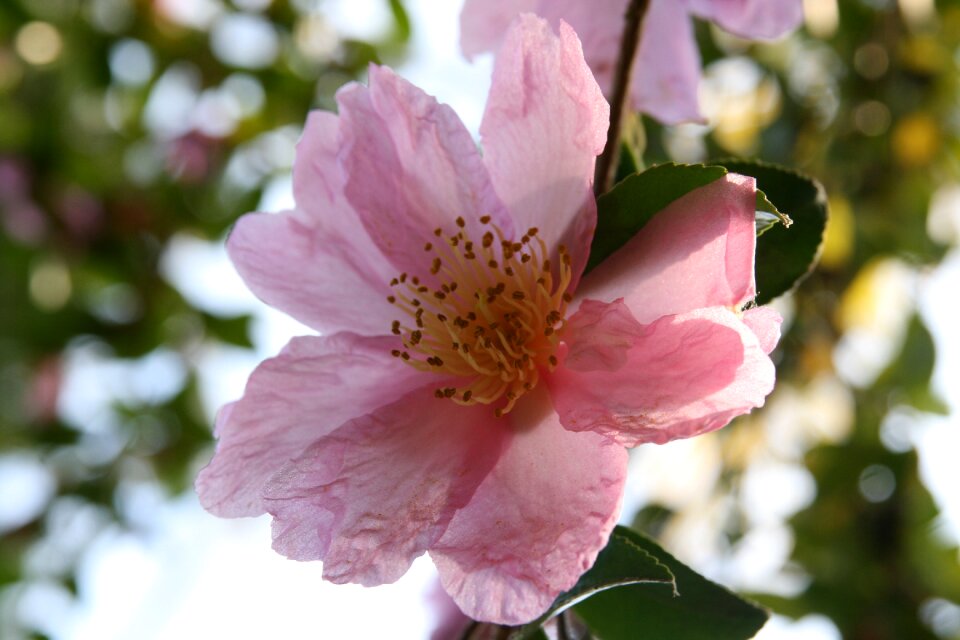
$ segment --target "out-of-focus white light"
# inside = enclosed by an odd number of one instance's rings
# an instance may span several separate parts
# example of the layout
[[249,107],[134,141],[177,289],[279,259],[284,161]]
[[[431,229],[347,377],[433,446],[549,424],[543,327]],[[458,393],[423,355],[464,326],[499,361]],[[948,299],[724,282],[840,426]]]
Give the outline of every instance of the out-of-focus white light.
[[[321,580],[321,563],[289,561],[271,550],[268,519],[217,520],[202,511],[192,494],[177,501],[158,505],[148,526],[149,536],[136,536],[111,530],[93,544],[79,570],[78,584],[85,597],[78,605],[68,637],[74,640],[100,640],[104,638],[135,638],[139,640],[160,640],[164,638],[266,638],[283,637],[374,638],[395,635],[403,629],[403,637],[428,638],[431,613],[423,606],[422,595],[437,576],[426,556],[417,560],[399,583],[372,588],[355,585],[334,585]],[[376,617],[364,614],[376,610]]]
[[266,67],[273,63],[279,53],[279,41],[274,25],[264,17],[252,14],[224,14],[216,20],[210,31],[210,41],[213,52],[224,63],[237,67],[254,69]]
[[954,638],[960,635],[960,607],[956,604],[941,598],[930,598],[920,606],[920,619],[941,638]]
[[812,503],[816,493],[816,483],[811,473],[801,465],[782,462],[771,459],[761,459],[753,462],[747,469],[742,479],[742,499],[745,511],[751,521],[760,524],[778,524]]
[[226,98],[235,103],[241,117],[249,117],[258,113],[262,108],[265,101],[265,92],[260,82],[252,75],[238,72],[227,77],[221,85],[221,90]]
[[111,48],[109,56],[109,65],[113,76],[119,83],[131,86],[141,86],[150,80],[154,72],[154,57],[149,47],[141,41],[133,39],[125,39],[118,42]]
[[211,138],[225,138],[234,132],[241,114],[236,101],[219,89],[209,89],[202,92],[192,113],[193,128]]
[[160,274],[184,296],[193,307],[217,315],[228,316],[246,313],[261,305],[248,290],[227,257],[223,241],[209,242],[193,236],[181,233],[172,237],[160,261]]
[[[388,32],[393,20],[386,3],[381,0],[324,0],[319,6],[323,14],[330,22],[341,37],[367,41],[375,41],[381,39]],[[442,13],[446,6],[451,6],[454,13],[459,10],[458,3],[443,2],[439,3],[430,1],[437,11]],[[448,22],[445,28],[448,31],[454,31],[448,26],[457,22]],[[411,13],[414,8],[407,6]]]
[[297,46],[304,55],[314,61],[323,61],[331,58],[339,45],[339,36],[333,27],[325,17],[319,14],[312,14],[303,17],[297,22],[294,33],[294,39]]
[[40,515],[54,493],[55,485],[53,476],[34,453],[12,451],[0,456],[0,485],[3,489],[0,498],[0,533],[14,529],[30,522]]
[[941,186],[932,196],[927,219],[927,231],[932,239],[942,244],[960,244],[960,185],[954,183]]
[[159,138],[172,138],[182,135],[191,129],[192,114],[200,93],[200,73],[195,67],[186,63],[178,63],[167,69],[155,83],[145,106],[143,118],[145,126]]
[[116,428],[117,419],[113,408],[118,402],[130,405],[163,403],[181,390],[186,380],[186,369],[181,358],[170,350],[158,349],[138,359],[115,359],[103,345],[96,343],[86,343],[68,348],[65,358],[63,383],[58,400],[58,411],[64,420],[79,430],[94,433],[104,433]]
[[839,319],[844,332],[834,351],[834,363],[843,380],[858,386],[870,385],[898,352],[906,332],[908,320],[915,309],[914,299],[918,281],[916,270],[905,262],[891,257],[873,261],[862,269],[845,292],[840,306]]
[[213,21],[225,11],[223,4],[218,0],[157,0],[156,7],[161,16],[177,24],[200,30],[209,28]]
[[807,615],[795,621],[783,616],[775,614],[756,636],[754,640],[841,640],[841,634],[833,622],[825,616],[816,614]]

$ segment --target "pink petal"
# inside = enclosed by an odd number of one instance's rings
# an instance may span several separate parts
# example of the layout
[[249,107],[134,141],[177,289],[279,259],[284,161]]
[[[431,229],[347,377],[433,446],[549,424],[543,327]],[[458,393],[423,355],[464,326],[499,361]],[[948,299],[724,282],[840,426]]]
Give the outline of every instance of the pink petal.
[[592,317],[592,324],[573,318],[570,326],[582,326],[601,337],[573,332],[569,335],[571,354],[576,354],[576,343],[580,338],[600,343],[607,352],[591,356],[589,347],[567,360],[548,379],[550,391],[564,427],[573,431],[594,431],[629,447],[648,442],[662,443],[718,429],[735,417],[762,405],[774,382],[774,367],[753,332],[729,310],[715,307],[662,318],[650,324],[630,326],[624,320],[622,302],[616,301],[610,310],[603,310],[600,303],[584,304],[581,312]]
[[495,194],[475,143],[454,112],[386,68],[370,65],[368,88],[355,84],[338,91],[342,139],[341,164],[346,175],[345,194],[373,241],[400,271],[427,277],[431,261],[424,251],[424,243],[435,240],[433,230],[440,227],[450,234],[456,230],[455,220],[462,216],[467,222],[466,230],[474,238],[480,238],[485,230],[479,223],[480,216],[487,215],[509,235],[513,233],[512,223]]
[[631,90],[632,101],[635,109],[649,114],[664,124],[703,120],[699,110],[698,91],[700,79],[700,57],[686,3],[676,0],[651,0],[643,24],[637,57],[634,63]]
[[593,300],[584,300],[579,309],[566,323],[565,332],[568,350],[564,366],[579,370],[600,370],[615,371],[623,367],[627,362],[627,353],[638,335],[643,334],[643,327],[636,320],[621,298],[611,303],[604,303]]
[[768,354],[775,348],[781,336],[781,327],[783,319],[777,311],[767,305],[746,310],[743,314],[743,321],[756,335],[763,351]]
[[497,57],[489,98],[481,129],[485,161],[497,192],[512,214],[518,233],[537,226],[549,248],[565,243],[574,259],[574,273],[579,274],[586,260],[595,224],[595,203],[591,190],[596,155],[603,150],[609,118],[609,108],[583,59],[579,41],[569,25],[561,24],[558,37],[545,21],[525,13],[514,22]]
[[432,583],[425,595],[426,604],[433,620],[432,631],[429,640],[461,640],[471,621],[459,608],[442,586],[437,578]]
[[495,462],[509,433],[486,406],[465,407],[434,397],[434,385],[417,390],[352,421],[317,441],[273,479],[265,491],[267,508],[274,516],[274,549],[296,560],[324,560],[323,577],[335,583],[356,582],[368,586],[393,582],[405,573],[413,559],[422,553],[442,535],[455,511],[466,505]]
[[703,307],[720,306],[737,307],[755,296],[753,271],[755,242],[755,182],[753,178],[729,174],[721,179],[687,194],[656,215],[633,239],[584,278],[579,294],[584,298],[611,300],[623,298],[639,323],[648,323],[662,316],[680,313]]
[[494,51],[498,48],[512,20],[521,13],[536,12],[538,0],[465,0],[460,17],[460,27],[461,31],[460,44],[465,57],[469,60],[474,56],[483,52]]
[[430,550],[444,586],[464,612],[474,619],[514,625],[532,620],[545,611],[560,592],[571,587],[592,564],[616,523],[626,471],[626,450],[595,434],[575,434],[562,429],[542,388],[524,397],[511,414],[517,433],[500,460],[465,508],[457,513],[443,537]]
[[775,39],[799,27],[803,20],[803,11],[802,0],[688,0],[691,12],[705,19],[714,21],[731,33],[747,39]]
[[625,14],[630,0],[605,0],[586,2],[582,0],[540,0],[536,13],[549,21],[556,29],[562,20],[566,22],[573,28],[581,42],[585,59],[602,90],[608,95],[611,88],[623,30],[625,25]]
[[216,434],[219,439],[217,451],[209,465],[199,473],[196,486],[201,502],[208,511],[223,517],[253,516],[264,512],[261,496],[262,487],[270,477],[317,439],[337,428],[346,421],[389,403],[425,382],[423,375],[389,354],[396,342],[391,338],[366,338],[344,333],[326,337],[302,337],[293,339],[278,356],[263,362],[250,377],[243,398],[221,409],[217,419]]
[[[391,320],[396,316],[396,309],[385,300],[390,293],[389,281],[395,274],[395,270],[372,244],[362,228],[353,233],[347,233],[325,219],[298,211],[276,214],[250,214],[240,219],[228,238],[227,249],[233,263],[250,290],[267,304],[281,310],[320,332],[329,333],[346,330],[368,335],[383,335],[389,333]],[[326,211],[325,215],[339,215],[342,211]]]
[[297,144],[293,173],[293,191],[298,208],[317,218],[328,218],[332,224],[353,222],[353,228],[363,229],[356,217],[340,213],[345,204],[342,193],[344,180],[343,174],[337,163],[336,155],[338,150],[340,125],[338,116],[330,112],[312,111],[308,115],[301,137]]

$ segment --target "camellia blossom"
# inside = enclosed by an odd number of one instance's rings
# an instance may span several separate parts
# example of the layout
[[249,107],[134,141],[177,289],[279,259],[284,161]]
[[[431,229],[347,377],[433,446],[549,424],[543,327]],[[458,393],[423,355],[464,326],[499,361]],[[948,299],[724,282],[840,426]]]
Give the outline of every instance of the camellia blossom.
[[[803,19],[802,0],[649,0],[631,78],[631,102],[635,109],[649,114],[665,124],[703,120],[699,107],[700,57],[693,29],[693,16],[715,22],[733,34],[750,40],[771,40],[782,36],[798,27]],[[536,13],[556,24],[563,19],[575,29],[581,39],[586,60],[605,92],[611,90],[624,27],[624,16],[631,0],[466,0],[461,16],[461,47],[467,58],[497,48],[514,16],[524,12]]]
[[604,145],[609,112],[572,29],[523,14],[511,28],[497,61],[482,127],[483,156],[453,111],[383,67],[370,66],[368,87],[353,83],[338,91],[339,115],[315,111],[309,118],[294,161],[294,211],[243,216],[228,239],[229,255],[248,285],[263,300],[318,330],[323,335],[298,337],[253,372],[242,398],[220,410],[217,421],[218,450],[196,482],[201,501],[214,514],[233,517],[272,513],[274,549],[295,560],[323,560],[323,577],[334,582],[374,585],[396,581],[423,552],[430,552],[444,588],[468,616],[510,625],[535,619],[592,564],[618,519],[629,447],[707,432],[762,404],[775,379],[768,353],[779,338],[779,316],[763,307],[740,311],[754,297],[754,182],[732,174],[681,198],[653,219],[629,244],[581,280],[597,218],[591,187],[595,158]]

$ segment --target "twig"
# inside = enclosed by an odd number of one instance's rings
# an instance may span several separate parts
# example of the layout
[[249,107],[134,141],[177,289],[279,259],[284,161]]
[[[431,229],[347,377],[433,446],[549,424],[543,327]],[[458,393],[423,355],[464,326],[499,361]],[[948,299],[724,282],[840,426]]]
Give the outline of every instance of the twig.
[[639,43],[640,33],[648,5],[648,0],[631,0],[624,17],[624,29],[616,66],[610,109],[610,123],[606,145],[602,153],[597,160],[594,184],[594,193],[598,196],[608,191],[614,178],[619,157],[620,138],[625,107],[628,97],[633,64]]

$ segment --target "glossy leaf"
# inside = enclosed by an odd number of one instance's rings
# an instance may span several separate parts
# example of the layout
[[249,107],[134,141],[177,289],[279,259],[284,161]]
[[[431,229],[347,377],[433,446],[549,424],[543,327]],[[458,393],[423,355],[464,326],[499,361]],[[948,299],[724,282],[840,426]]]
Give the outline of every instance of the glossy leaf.
[[572,589],[560,595],[548,611],[539,619],[524,626],[511,636],[512,640],[531,640],[538,637],[542,624],[558,613],[600,592],[628,585],[636,585],[641,588],[656,587],[668,593],[673,593],[675,580],[669,567],[636,541],[637,534],[623,527],[617,527],[613,532],[607,545],[600,553],[592,568],[586,572]]
[[619,526],[616,531],[619,537],[628,541],[633,548],[644,552],[670,571],[675,580],[673,584],[635,584],[601,591],[576,605],[573,609],[584,619],[595,635],[603,640],[633,640],[637,638],[682,638],[686,640],[745,640],[754,636],[766,622],[768,614],[765,610],[700,575],[681,563],[646,536]]

